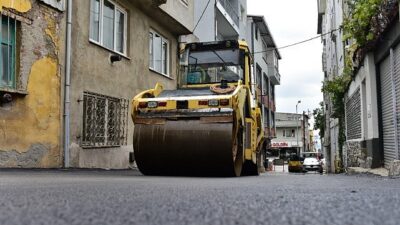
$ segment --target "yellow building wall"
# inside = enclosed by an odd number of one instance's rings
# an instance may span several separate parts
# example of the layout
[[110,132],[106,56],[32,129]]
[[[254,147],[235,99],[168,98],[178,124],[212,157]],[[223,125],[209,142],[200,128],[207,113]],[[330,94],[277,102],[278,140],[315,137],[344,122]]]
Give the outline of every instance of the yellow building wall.
[[[59,54],[61,36],[60,27],[60,18],[55,16],[52,10],[48,8],[38,12],[43,8],[31,4],[30,0],[0,0],[0,6],[2,7],[15,9],[21,13],[28,13],[34,21],[31,25],[22,24],[23,28],[17,31],[29,31],[25,33],[21,32],[21,35],[40,35],[39,38],[27,39],[26,43],[19,43],[25,41],[23,36],[16,43],[22,47],[19,53],[20,64],[20,68],[29,66],[25,73],[22,68],[16,78],[26,76],[26,89],[27,95],[11,93],[13,97],[13,102],[5,104],[0,104],[0,167],[45,168],[61,167],[62,158],[60,150],[61,120],[61,78],[59,62],[60,61]],[[45,15],[42,17],[37,17],[34,15]],[[32,65],[25,65],[28,61]],[[43,21],[35,21],[36,18]]]

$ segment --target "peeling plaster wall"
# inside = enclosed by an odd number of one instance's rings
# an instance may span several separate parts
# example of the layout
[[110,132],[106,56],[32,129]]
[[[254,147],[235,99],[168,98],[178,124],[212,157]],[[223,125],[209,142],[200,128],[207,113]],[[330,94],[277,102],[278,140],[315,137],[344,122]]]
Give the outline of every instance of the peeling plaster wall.
[[29,11],[32,7],[31,1],[29,0],[0,0],[0,11],[4,8],[14,9],[15,10],[21,13],[25,13]]
[[14,9],[30,20],[32,24],[21,22],[17,29],[17,89],[28,94],[12,94],[13,102],[0,105],[0,167],[45,168],[61,167],[62,157],[60,153],[61,104],[61,66],[59,62],[63,62],[63,57],[60,53],[63,49],[63,14],[56,10],[34,0],[1,0],[0,6]]

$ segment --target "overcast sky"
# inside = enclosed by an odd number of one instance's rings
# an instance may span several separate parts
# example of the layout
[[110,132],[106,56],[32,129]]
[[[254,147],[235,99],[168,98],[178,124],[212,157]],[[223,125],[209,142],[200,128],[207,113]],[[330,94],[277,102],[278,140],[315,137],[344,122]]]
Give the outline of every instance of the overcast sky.
[[[296,104],[298,100],[303,101],[299,105],[299,112],[310,110],[311,111],[319,106],[319,102],[323,100],[321,89],[323,75],[321,61],[322,48],[321,39],[317,39],[310,42],[285,49],[280,50],[282,57],[280,63],[281,85],[276,87],[276,103],[278,112],[296,112]],[[248,15],[264,15],[276,44],[280,47],[317,36],[317,0],[248,0]]]

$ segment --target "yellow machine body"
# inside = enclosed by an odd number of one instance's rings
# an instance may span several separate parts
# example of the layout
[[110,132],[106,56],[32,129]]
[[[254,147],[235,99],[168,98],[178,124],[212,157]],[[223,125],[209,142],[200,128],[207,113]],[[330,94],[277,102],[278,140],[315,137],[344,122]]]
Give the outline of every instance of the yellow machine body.
[[[193,49],[201,53],[203,47],[214,57],[218,56],[222,62],[226,63],[216,51],[226,48],[232,49],[232,54],[240,50],[243,73],[242,78],[234,82],[218,83],[196,84],[180,84],[178,90],[165,90],[161,84],[157,83],[154,89],[145,91],[137,95],[132,101],[132,119],[135,125],[134,134],[134,153],[136,162],[140,171],[147,175],[191,175],[224,176],[257,175],[258,171],[257,163],[263,141],[263,131],[261,110],[254,101],[250,71],[251,65],[251,57],[246,43],[241,41],[223,41],[225,42],[197,43],[187,45],[186,49],[189,53]],[[225,58],[232,58],[229,51],[223,51]],[[228,71],[222,65],[222,71]]]

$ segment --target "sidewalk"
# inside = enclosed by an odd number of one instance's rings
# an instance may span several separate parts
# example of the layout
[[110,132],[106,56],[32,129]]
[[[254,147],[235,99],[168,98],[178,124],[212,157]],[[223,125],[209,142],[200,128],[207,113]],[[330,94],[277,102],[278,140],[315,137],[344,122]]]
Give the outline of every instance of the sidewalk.
[[288,165],[286,164],[283,166],[274,166],[273,164],[272,169],[272,170],[266,172],[273,173],[288,173]]
[[389,170],[388,170],[384,168],[369,169],[358,167],[349,167],[347,170],[347,174],[353,175],[356,174],[370,174],[385,177],[389,177]]

